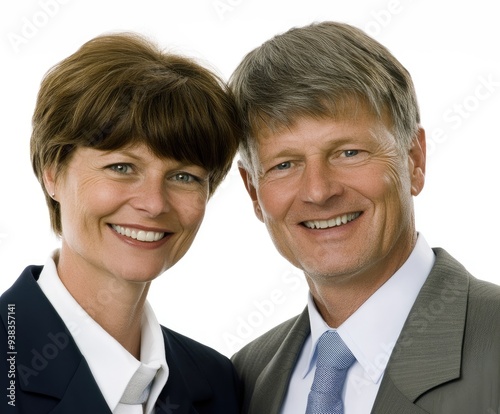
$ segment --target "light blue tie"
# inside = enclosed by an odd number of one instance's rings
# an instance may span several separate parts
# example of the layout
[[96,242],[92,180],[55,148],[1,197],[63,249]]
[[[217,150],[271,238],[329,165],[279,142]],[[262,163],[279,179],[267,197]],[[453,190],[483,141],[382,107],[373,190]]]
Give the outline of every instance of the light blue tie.
[[348,369],[355,362],[355,358],[336,331],[326,331],[320,338],[317,345],[317,356],[316,369],[314,379],[308,399],[306,414],[344,414],[342,398],[342,392]]

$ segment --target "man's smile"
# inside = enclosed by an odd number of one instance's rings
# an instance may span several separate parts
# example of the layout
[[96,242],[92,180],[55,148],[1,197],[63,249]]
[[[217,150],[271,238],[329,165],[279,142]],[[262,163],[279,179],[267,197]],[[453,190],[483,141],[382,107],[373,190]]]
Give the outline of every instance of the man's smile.
[[338,216],[328,220],[312,220],[301,222],[306,227],[312,229],[323,229],[335,227],[340,226],[349,222],[357,218],[361,215],[361,212],[356,212],[354,213],[349,213]]

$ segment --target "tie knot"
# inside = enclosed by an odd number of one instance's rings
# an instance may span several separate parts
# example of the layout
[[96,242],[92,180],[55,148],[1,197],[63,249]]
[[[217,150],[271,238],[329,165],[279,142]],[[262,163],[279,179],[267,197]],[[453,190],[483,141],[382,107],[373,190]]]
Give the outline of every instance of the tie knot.
[[354,362],[355,358],[349,349],[341,339],[337,332],[333,331],[326,331],[320,338],[318,342],[317,349],[318,354],[317,357],[317,366],[332,367],[341,370],[349,368]]
[[342,392],[348,369],[353,364],[355,360],[353,355],[337,333],[333,331],[326,331],[320,338],[317,345],[317,354],[316,369],[310,393],[309,394],[306,414],[343,414]]

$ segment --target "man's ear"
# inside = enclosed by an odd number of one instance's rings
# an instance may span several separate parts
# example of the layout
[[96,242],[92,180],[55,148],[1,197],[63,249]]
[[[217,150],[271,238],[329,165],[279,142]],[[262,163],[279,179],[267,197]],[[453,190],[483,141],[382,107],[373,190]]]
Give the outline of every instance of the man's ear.
[[54,199],[56,199],[56,167],[54,166],[48,166],[43,172],[43,181],[46,192]]
[[261,208],[257,197],[257,193],[256,188],[253,181],[252,175],[243,165],[241,161],[238,161],[238,168],[246,189],[252,201],[254,209],[255,214],[260,221],[264,222]]
[[424,187],[426,162],[426,140],[424,128],[419,128],[419,129],[411,144],[409,152],[409,167],[411,182],[411,194],[414,196],[418,195]]

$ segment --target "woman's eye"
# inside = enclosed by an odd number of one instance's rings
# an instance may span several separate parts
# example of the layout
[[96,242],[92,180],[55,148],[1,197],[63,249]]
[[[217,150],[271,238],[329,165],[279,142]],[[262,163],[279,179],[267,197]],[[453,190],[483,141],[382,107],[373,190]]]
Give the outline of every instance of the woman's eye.
[[174,180],[179,182],[188,183],[196,181],[198,181],[196,177],[190,174],[186,173],[176,173],[173,178]]
[[279,164],[275,167],[278,170],[285,170],[291,167],[291,163],[289,162],[283,162]]
[[360,152],[357,150],[347,150],[343,151],[344,156],[347,157],[351,157],[355,156]]
[[129,174],[132,170],[132,169],[131,165],[127,164],[114,164],[108,167],[109,168],[114,171],[121,174]]

